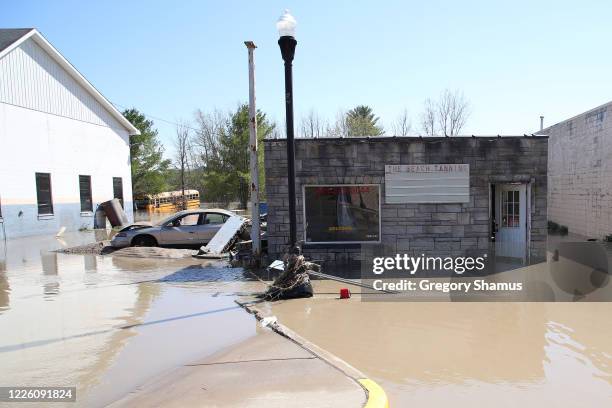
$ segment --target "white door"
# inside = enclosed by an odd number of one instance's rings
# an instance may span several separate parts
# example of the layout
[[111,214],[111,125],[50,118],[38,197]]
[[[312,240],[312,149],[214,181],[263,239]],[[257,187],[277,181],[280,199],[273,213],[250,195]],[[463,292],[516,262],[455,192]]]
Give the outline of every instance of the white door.
[[527,197],[525,184],[503,184],[497,186],[497,207],[496,211],[497,231],[495,240],[496,244],[496,255],[505,257],[522,258],[526,257],[527,220],[526,205]]

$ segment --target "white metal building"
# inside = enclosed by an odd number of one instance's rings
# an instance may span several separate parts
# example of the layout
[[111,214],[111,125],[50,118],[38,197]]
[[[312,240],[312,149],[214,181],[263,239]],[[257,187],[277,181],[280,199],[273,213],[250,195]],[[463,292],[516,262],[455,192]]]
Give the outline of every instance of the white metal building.
[[0,29],[0,237],[3,229],[8,238],[38,234],[55,233],[65,226],[67,230],[93,227],[94,215],[97,204],[116,197],[121,199],[129,219],[133,220],[129,135],[139,133],[106,98],[102,95],[35,29]]

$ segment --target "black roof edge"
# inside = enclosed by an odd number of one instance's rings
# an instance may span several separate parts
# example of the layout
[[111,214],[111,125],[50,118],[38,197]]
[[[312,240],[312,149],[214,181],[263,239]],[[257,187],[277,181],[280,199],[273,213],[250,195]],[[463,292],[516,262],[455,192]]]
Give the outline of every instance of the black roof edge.
[[[522,139],[548,139],[549,135],[526,134],[524,135],[502,136],[498,135],[476,136],[472,135],[466,136],[444,137],[412,136],[387,136],[365,137],[329,137],[307,138],[294,138],[295,141],[368,141],[396,141],[405,140],[426,142],[429,141],[447,141],[480,139],[485,140]],[[287,138],[265,138],[264,142],[273,141],[283,141]]]

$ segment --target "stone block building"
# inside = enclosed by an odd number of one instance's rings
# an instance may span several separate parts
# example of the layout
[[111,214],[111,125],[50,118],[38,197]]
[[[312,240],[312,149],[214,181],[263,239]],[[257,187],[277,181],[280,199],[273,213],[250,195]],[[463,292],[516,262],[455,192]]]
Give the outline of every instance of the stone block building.
[[[359,261],[364,248],[375,248],[390,256],[396,253],[460,256],[480,255],[494,251],[496,255],[525,260],[536,253],[541,254],[546,244],[547,226],[547,180],[548,138],[530,136],[526,137],[453,137],[445,138],[393,137],[296,139],[297,236],[303,242],[303,252],[312,259],[335,262]],[[268,246],[270,255],[275,258],[281,256],[288,242],[289,232],[286,139],[265,140],[266,189],[268,208]]]
[[540,131],[549,137],[549,219],[562,225],[567,226],[570,232],[593,238],[601,239],[612,233],[612,101]]

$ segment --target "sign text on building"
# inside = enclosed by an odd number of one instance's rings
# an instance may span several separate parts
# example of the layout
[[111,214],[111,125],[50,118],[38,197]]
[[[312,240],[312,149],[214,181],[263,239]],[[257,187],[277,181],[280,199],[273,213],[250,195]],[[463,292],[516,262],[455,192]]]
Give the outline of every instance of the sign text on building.
[[469,164],[422,164],[418,165],[385,165],[385,197],[386,203],[469,203]]

